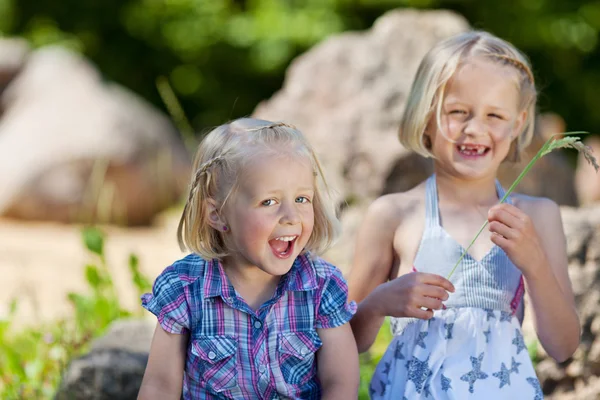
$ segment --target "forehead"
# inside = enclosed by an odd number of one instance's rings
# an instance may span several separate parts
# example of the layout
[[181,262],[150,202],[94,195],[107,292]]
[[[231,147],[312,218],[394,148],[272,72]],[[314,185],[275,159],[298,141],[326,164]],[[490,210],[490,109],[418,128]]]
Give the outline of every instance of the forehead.
[[479,58],[475,58],[465,62],[459,66],[447,85],[445,97],[445,102],[459,101],[491,103],[490,105],[506,108],[513,108],[518,106],[519,94],[518,73],[513,67],[499,64],[492,61]]
[[296,186],[305,188],[314,186],[314,177],[312,164],[309,157],[284,151],[280,153],[257,154],[245,164],[239,177],[239,187],[243,190],[250,192],[274,191]]

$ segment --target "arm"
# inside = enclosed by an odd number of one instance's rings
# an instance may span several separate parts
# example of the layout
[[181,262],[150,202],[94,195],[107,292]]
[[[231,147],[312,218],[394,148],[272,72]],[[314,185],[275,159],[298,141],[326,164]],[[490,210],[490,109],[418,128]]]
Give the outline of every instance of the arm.
[[492,241],[505,250],[515,265],[522,270],[526,285],[526,290],[531,301],[536,331],[542,345],[549,355],[559,362],[564,361],[570,357],[579,345],[580,335],[580,326],[568,272],[568,263],[566,251],[566,242],[559,208],[552,200],[538,199],[524,206],[522,211],[512,205],[504,204],[493,207],[490,211],[490,229],[493,233]]
[[357,349],[350,325],[347,323],[338,327],[327,329],[318,329],[317,331],[323,344],[317,354],[317,361],[318,375],[322,388],[322,400],[333,400],[337,399],[341,400],[354,399],[358,398],[359,376],[359,362]]
[[[348,279],[349,285],[349,299],[358,302],[357,314],[350,321],[360,353],[367,351],[373,343],[386,316],[403,317],[414,317],[429,320],[433,315],[433,310],[440,309],[442,300],[448,299],[448,291],[454,291],[452,284],[441,276],[421,273],[412,273],[399,277],[388,282],[395,256],[393,245],[395,231],[400,223],[400,218],[395,215],[393,205],[385,196],[374,202],[368,210],[357,237],[354,262]],[[428,308],[424,311],[421,307]]]
[[174,334],[164,331],[158,322],[157,324],[151,346],[148,362],[138,396],[138,400],[167,399],[179,400],[181,396],[185,361],[188,338],[188,334]]

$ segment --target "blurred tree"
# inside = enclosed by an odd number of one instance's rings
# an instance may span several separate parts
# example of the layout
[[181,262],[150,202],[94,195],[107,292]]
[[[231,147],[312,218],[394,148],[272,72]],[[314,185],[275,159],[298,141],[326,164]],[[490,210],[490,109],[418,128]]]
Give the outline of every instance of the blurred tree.
[[329,35],[347,30],[367,29],[384,11],[397,7],[448,8],[463,14],[475,28],[488,30],[512,42],[531,57],[541,92],[540,109],[559,112],[567,121],[569,128],[600,132],[600,90],[600,54],[597,50],[600,25],[600,1],[569,0],[507,0],[499,2],[468,0],[19,0],[0,0],[0,29],[5,35],[24,35],[36,46],[59,43],[80,51],[96,63],[107,78],[121,83],[162,107],[155,83],[158,76],[167,76],[195,129],[199,131],[228,119],[249,114],[260,100],[267,98],[281,86],[286,68],[292,59]]

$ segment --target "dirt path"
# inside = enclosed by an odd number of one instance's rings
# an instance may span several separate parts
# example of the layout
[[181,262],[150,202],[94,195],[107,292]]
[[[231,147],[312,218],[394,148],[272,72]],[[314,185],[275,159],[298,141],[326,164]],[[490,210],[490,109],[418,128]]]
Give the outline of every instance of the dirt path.
[[[94,260],[83,247],[79,226],[44,223],[27,223],[19,221],[0,219],[0,318],[6,316],[11,299],[17,298],[19,302],[16,323],[20,325],[46,321],[69,315],[72,309],[66,299],[67,292],[73,291],[85,293],[88,289],[84,277],[84,265]],[[110,269],[123,305],[130,309],[139,307],[139,302],[130,280],[128,265],[129,254],[133,252],[139,257],[141,270],[152,280],[170,263],[183,256],[177,245],[176,238],[178,215],[172,214],[159,217],[156,226],[148,228],[127,229],[111,227],[102,228],[107,234],[105,251]]]
[[[0,319],[7,315],[11,299],[18,298],[18,309],[15,324],[20,325],[53,320],[70,315],[72,309],[66,297],[69,292],[85,293],[89,290],[84,277],[84,266],[96,259],[83,248],[80,226],[49,223],[28,222],[0,219]],[[153,282],[156,277],[166,266],[185,255],[178,248],[176,235],[179,213],[173,211],[158,217],[154,227],[129,229],[112,227],[101,228],[106,234],[105,252],[111,273],[123,305],[130,310],[139,309],[140,303],[130,278],[128,263],[129,254],[134,253],[139,257],[141,270]],[[330,250],[325,257],[331,261],[344,259],[341,254],[347,255],[348,247],[340,244],[350,242],[342,239],[339,245]]]

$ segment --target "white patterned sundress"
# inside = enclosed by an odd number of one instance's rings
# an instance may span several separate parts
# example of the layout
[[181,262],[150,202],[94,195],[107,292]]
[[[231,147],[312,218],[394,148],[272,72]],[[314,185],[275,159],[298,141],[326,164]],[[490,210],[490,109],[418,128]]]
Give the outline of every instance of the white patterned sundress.
[[[524,286],[521,274],[502,249],[495,245],[480,262],[467,254],[452,278],[456,290],[445,303],[445,309],[436,311],[432,320],[390,318],[394,337],[377,367],[370,385],[370,395],[372,400],[454,399],[515,400],[520,399],[542,400],[543,394],[524,341],[519,319],[522,319]],[[415,258],[415,270],[447,276],[464,249],[440,225],[436,181],[433,174],[426,183],[426,224],[418,252]],[[504,196],[504,190],[497,181],[498,197]]]

